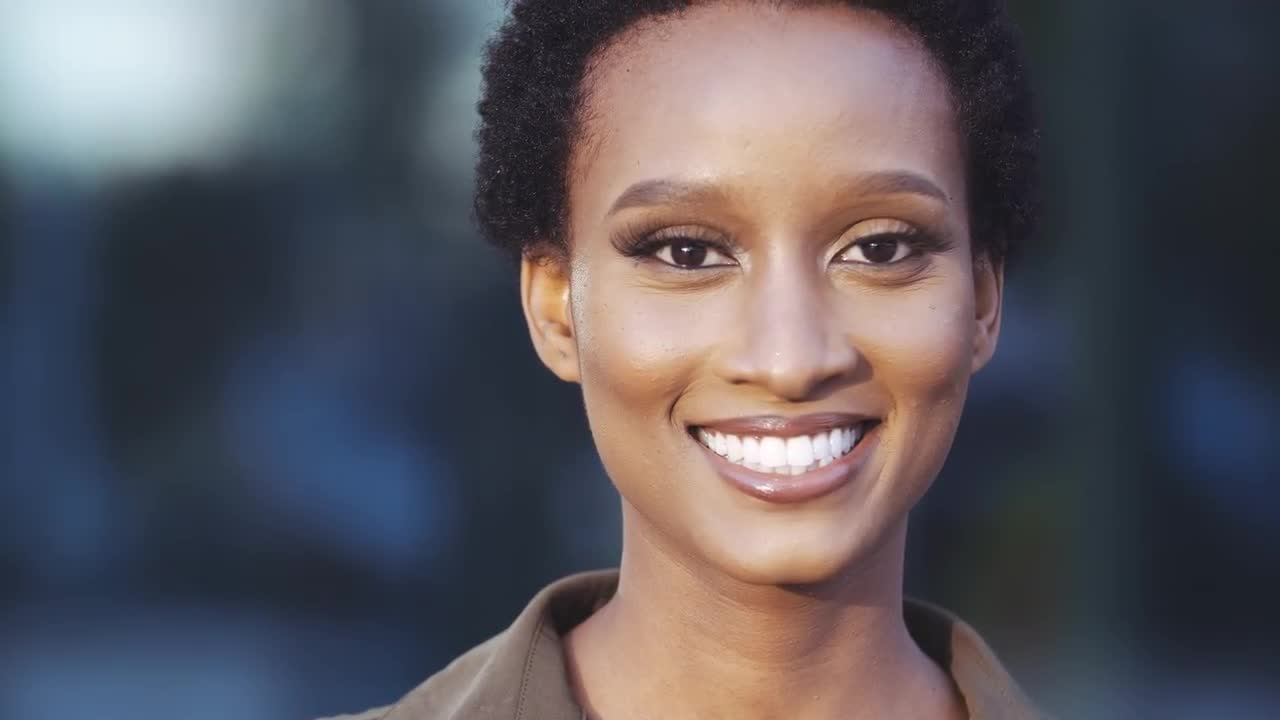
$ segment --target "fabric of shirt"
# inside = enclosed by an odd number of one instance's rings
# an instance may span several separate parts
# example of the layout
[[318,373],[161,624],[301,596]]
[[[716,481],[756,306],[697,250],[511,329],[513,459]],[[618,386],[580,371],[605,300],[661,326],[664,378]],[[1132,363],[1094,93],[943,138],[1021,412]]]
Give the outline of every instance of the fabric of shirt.
[[[467,652],[393,704],[354,715],[339,716],[329,720],[586,720],[586,715],[575,700],[566,669],[563,645],[564,634],[595,612],[613,595],[617,586],[617,571],[602,571],[569,576],[541,590],[507,630]],[[1046,718],[1029,701],[980,636],[971,627],[938,607],[909,599],[904,604],[904,616],[908,630],[921,649],[948,673],[960,692],[972,720],[1042,720]]]

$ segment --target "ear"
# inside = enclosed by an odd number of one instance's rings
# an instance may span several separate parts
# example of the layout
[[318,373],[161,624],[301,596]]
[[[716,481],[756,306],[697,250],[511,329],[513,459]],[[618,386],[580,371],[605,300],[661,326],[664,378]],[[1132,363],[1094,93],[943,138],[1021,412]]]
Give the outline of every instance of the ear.
[[975,303],[975,329],[971,373],[976,373],[986,365],[994,354],[998,341],[1001,323],[1004,275],[1003,263],[994,262],[987,256],[977,262],[974,269]]
[[567,261],[552,257],[537,257],[526,255],[521,260],[521,298],[524,313],[535,350],[542,362],[559,378],[568,382],[580,382],[577,344],[571,316],[569,270]]

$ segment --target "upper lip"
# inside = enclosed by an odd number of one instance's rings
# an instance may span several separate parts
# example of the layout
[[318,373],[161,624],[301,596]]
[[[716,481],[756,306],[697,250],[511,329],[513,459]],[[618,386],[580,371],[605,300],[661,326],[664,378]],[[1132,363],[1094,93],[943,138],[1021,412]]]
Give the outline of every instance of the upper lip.
[[830,430],[848,428],[876,418],[867,415],[837,412],[809,414],[791,417],[776,415],[765,415],[749,416],[695,423],[692,427],[708,429],[739,436],[762,435],[785,437],[809,435]]

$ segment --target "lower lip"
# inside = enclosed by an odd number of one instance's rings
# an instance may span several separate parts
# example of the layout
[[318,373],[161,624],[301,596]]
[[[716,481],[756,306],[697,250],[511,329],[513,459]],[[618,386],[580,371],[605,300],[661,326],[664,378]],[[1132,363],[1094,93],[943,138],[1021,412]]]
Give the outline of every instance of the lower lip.
[[825,466],[797,475],[781,475],[759,472],[731,462],[703,445],[694,441],[706,454],[715,470],[730,486],[758,499],[775,504],[793,504],[815,499],[833,492],[849,483],[865,463],[878,440],[881,424],[876,424],[851,451]]

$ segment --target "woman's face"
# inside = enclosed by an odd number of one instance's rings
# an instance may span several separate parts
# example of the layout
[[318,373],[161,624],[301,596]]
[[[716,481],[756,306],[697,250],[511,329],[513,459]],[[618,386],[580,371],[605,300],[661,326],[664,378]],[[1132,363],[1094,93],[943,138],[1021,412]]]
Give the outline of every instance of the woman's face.
[[524,263],[523,294],[535,344],[543,360],[563,378],[580,383],[598,452],[623,498],[627,533],[683,562],[714,568],[744,582],[774,584],[823,582],[867,561],[898,531],[943,464],[959,420],[969,378],[991,355],[999,328],[999,271],[973,259],[967,224],[963,153],[945,81],[916,39],[877,15],[840,8],[773,9],[747,4],[709,5],[633,29],[605,52],[589,78],[586,136],[577,149],[570,173],[570,251],[567,263]]

